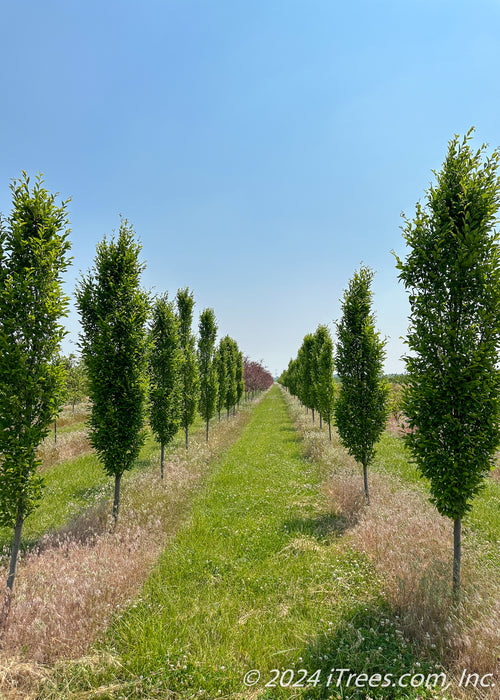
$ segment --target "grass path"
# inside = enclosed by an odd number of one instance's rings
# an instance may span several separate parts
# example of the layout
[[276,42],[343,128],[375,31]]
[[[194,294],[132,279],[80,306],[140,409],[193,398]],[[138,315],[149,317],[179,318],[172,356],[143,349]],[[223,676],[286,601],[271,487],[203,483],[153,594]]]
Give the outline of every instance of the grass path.
[[[358,673],[392,673],[396,677],[417,667],[422,670],[431,668],[400,635],[383,599],[383,585],[366,558],[343,543],[343,521],[328,510],[320,488],[325,476],[319,463],[304,458],[299,437],[293,427],[280,390],[275,386],[255,409],[241,437],[214,466],[204,488],[195,501],[191,518],[164,552],[138,600],[116,619],[96,657],[62,668],[56,690],[48,692],[42,697],[103,698],[279,698],[283,697],[366,698],[367,689],[335,687],[336,675],[326,687],[331,669],[349,668]],[[371,697],[398,698],[425,697],[410,689],[386,688],[370,690]],[[251,689],[243,684],[244,674],[258,668],[262,677]],[[281,684],[302,681],[302,687],[280,688]],[[264,687],[277,675],[276,685]]]

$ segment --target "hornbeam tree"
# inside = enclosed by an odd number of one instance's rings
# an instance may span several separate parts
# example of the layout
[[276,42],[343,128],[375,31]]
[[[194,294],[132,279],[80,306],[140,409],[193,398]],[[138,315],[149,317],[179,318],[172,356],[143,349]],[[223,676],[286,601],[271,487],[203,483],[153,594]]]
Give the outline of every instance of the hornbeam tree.
[[237,344],[232,338],[226,336],[219,342],[219,347],[222,359],[225,369],[225,392],[222,405],[226,408],[227,418],[229,419],[230,409],[234,407],[236,402],[237,394],[236,368],[237,358]]
[[339,435],[348,452],[362,465],[366,500],[369,504],[369,494],[367,468],[373,459],[375,452],[375,447],[385,427],[388,413],[388,387],[383,378],[383,366],[385,341],[381,340],[374,324],[374,316],[371,310],[371,283],[374,273],[363,265],[354,275],[344,295],[342,306],[343,315],[337,326],[338,339],[335,363],[341,386],[334,410]]
[[79,280],[76,291],[76,298],[82,325],[81,344],[82,354],[87,368],[89,395],[92,402],[90,421],[90,441],[103,463],[104,471],[115,479],[113,507],[113,519],[116,526],[119,511],[121,478],[124,472],[132,468],[145,438],[144,424],[146,408],[147,374],[147,332],[146,325],[149,308],[148,294],[140,288],[140,275],[145,266],[139,262],[140,245],[135,242],[133,229],[126,220],[122,220],[117,238],[109,241],[105,238],[98,245],[93,269]]
[[224,345],[221,340],[215,352],[215,364],[217,372],[218,393],[217,395],[216,406],[218,414],[218,419],[220,423],[221,413],[225,405],[226,390],[228,379],[225,358]]
[[164,447],[175,437],[180,425],[181,393],[180,369],[182,356],[179,343],[178,330],[179,323],[172,304],[166,294],[157,299],[153,309],[153,315],[149,338],[150,342],[149,359],[149,375],[150,425],[160,444],[160,469],[161,479],[164,479]]
[[333,416],[335,393],[335,386],[333,376],[333,345],[331,337],[327,327],[323,325],[319,325],[315,335],[315,340],[316,348],[315,357],[316,361],[315,374],[315,396],[317,408],[320,418],[320,428],[321,426],[321,419],[328,423],[329,429],[329,438],[331,441],[331,420]]
[[304,337],[302,345],[299,349],[297,358],[299,370],[299,384],[298,386],[299,392],[298,396],[305,407],[312,410],[312,417],[313,423],[315,416],[315,406],[316,408],[314,379],[315,367],[315,344],[314,335],[310,333]]
[[213,309],[207,308],[201,313],[199,323],[198,360],[200,379],[200,390],[199,407],[200,413],[206,422],[206,440],[208,443],[209,435],[209,421],[215,415],[218,389],[217,366],[215,356],[215,342],[217,331],[215,316]]
[[[37,457],[37,448],[44,439],[62,404],[64,396],[64,368],[58,352],[64,333],[60,320],[67,312],[68,298],[63,294],[61,275],[69,263],[68,252],[70,245],[67,238],[69,232],[65,201],[60,207],[55,205],[55,196],[44,190],[40,176],[31,190],[28,176],[24,172],[22,178],[12,183],[13,207],[5,227],[0,223],[0,525],[15,529],[6,588],[10,592],[13,588],[24,521],[36,507],[41,497],[42,480],[37,471],[40,461]],[[4,614],[8,612],[10,596],[7,596]]]
[[244,373],[244,368],[243,353],[236,347],[236,402],[239,406],[240,401],[243,395],[245,390]]
[[397,259],[400,279],[410,294],[411,315],[407,343],[412,353],[405,359],[409,382],[404,394],[403,409],[412,429],[405,438],[421,473],[430,480],[431,499],[441,514],[453,519],[454,525],[453,590],[458,595],[460,584],[461,547],[461,522],[494,463],[494,456],[499,443],[500,403],[500,382],[498,364],[498,349],[500,341],[500,251],[498,234],[494,231],[499,204],[498,151],[483,160],[485,145],[475,152],[469,146],[472,129],[461,142],[458,135],[450,142],[446,159],[434,185],[426,193],[426,206],[417,205],[415,221],[405,220],[404,237],[410,251],[405,261]]
[[181,369],[181,424],[185,432],[185,446],[188,450],[188,433],[189,427],[194,421],[199,398],[199,374],[195,346],[195,340],[191,330],[194,301],[193,293],[188,288],[177,290],[177,305],[179,321],[179,335],[182,354]]

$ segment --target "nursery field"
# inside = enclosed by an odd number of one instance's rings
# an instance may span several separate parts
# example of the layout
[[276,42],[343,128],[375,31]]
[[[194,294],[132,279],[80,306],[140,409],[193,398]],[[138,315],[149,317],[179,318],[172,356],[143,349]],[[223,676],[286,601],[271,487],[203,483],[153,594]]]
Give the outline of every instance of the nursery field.
[[[151,437],[142,452],[139,467],[128,475],[119,526],[110,534],[104,510],[112,489],[95,466],[70,469],[71,460],[57,462],[46,471],[85,474],[85,484],[69,483],[61,499],[47,498],[50,519],[41,513],[30,532],[32,546],[51,528],[53,538],[23,557],[9,627],[3,640],[0,694],[6,698],[332,698],[498,698],[500,643],[499,483],[494,473],[465,522],[463,594],[458,606],[450,594],[452,527],[428,502],[427,487],[410,464],[401,439],[386,432],[370,472],[372,505],[365,506],[361,471],[341,446],[334,429],[332,441],[297,401],[276,385],[258,402],[245,404],[233,419],[214,422],[208,448],[199,423],[187,454],[180,433],[169,452],[164,483],[159,480],[157,447]],[[91,510],[76,503],[77,493],[91,495]],[[96,460],[91,452],[72,459],[75,463]],[[73,520],[63,513],[68,501],[74,504]]]

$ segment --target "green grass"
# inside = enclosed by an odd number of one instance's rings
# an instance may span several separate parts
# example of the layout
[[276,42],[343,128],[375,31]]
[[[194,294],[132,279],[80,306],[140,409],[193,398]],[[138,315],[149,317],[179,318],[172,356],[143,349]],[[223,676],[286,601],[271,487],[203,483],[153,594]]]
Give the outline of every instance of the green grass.
[[[487,478],[484,483],[484,487],[473,501],[471,510],[463,520],[464,527],[485,543],[493,545],[493,553],[500,560],[498,549],[500,542],[500,482]],[[406,484],[421,489],[429,495],[429,484],[419,473],[415,465],[410,459],[410,454],[401,437],[385,432],[378,446],[375,459],[371,468],[378,471],[383,471],[395,475]]]
[[[87,509],[96,505],[104,499],[112,499],[114,480],[105,473],[96,455],[90,452],[69,460],[58,462],[43,472],[44,486],[42,498],[38,507],[27,518],[23,527],[22,549],[30,548],[36,545],[44,534],[57,531]],[[134,468],[125,473],[122,484],[124,489],[137,470],[154,467],[159,460],[159,447],[153,435],[149,433]],[[6,554],[11,545],[13,532],[11,528],[0,528],[0,548]],[[166,450],[165,458],[184,445],[184,431],[180,430]],[[201,434],[204,426],[203,420],[198,416],[190,431],[190,435]]]
[[[320,465],[303,457],[301,443],[293,427],[279,389],[275,386],[255,409],[240,439],[214,465],[193,505],[191,518],[164,552],[138,600],[117,618],[99,651],[99,659],[67,666],[61,673],[56,691],[46,691],[46,697],[85,697],[114,698],[259,698],[366,698],[367,689],[325,687],[331,668],[349,668],[358,673],[393,673],[395,678],[412,669],[431,670],[430,660],[419,659],[415,648],[403,639],[383,599],[381,583],[366,558],[345,545],[342,524],[327,510],[320,491],[323,476]],[[274,676],[292,668],[295,682],[301,677],[300,668],[317,674],[318,683],[295,689],[265,686]],[[424,697],[422,692],[389,688],[370,691],[372,697],[401,698]],[[260,669],[261,681],[250,690],[243,683],[244,674],[251,669]]]

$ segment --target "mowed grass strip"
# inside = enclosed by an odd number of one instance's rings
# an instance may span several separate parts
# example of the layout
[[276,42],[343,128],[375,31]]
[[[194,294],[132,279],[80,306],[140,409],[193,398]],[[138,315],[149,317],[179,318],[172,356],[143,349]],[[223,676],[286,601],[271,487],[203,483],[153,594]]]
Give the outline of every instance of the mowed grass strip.
[[[214,468],[193,508],[191,519],[163,553],[140,598],[116,620],[96,658],[65,668],[59,687],[74,697],[215,698],[290,697],[290,688],[264,687],[275,676],[271,669],[292,669],[298,682],[301,667],[311,674],[320,668],[315,681],[293,690],[294,697],[366,697],[366,691],[325,688],[331,668],[347,667],[357,671],[402,673],[416,662],[411,648],[399,636],[387,616],[378,578],[366,558],[342,544],[342,523],[326,510],[321,492],[322,473],[317,463],[303,458],[301,442],[295,432],[279,389],[275,386],[255,409],[241,437]],[[243,684],[244,674],[252,668],[261,671],[261,680],[252,690]],[[405,696],[384,689],[382,697],[414,697],[407,689]],[[290,683],[290,672],[284,681]]]

